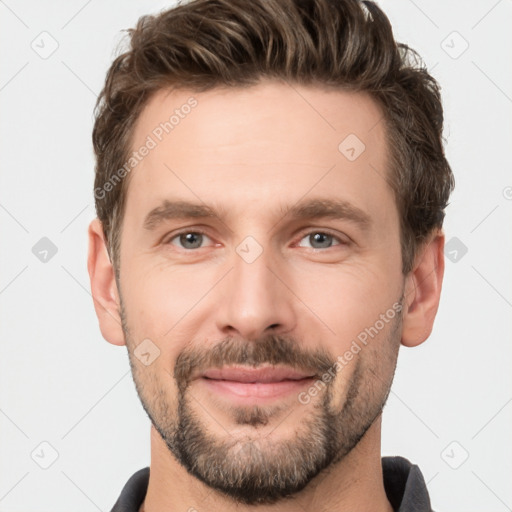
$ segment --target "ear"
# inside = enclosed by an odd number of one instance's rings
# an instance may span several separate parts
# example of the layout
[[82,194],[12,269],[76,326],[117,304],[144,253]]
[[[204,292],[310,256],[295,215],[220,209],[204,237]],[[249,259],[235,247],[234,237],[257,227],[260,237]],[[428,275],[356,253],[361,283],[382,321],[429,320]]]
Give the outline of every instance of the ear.
[[415,260],[414,267],[406,278],[403,317],[402,344],[409,347],[417,346],[427,339],[432,331],[434,320],[438,309],[444,271],[444,246],[445,238],[442,231],[437,231],[421,248]]
[[108,254],[106,242],[102,224],[97,218],[90,223],[88,231],[89,246],[88,259],[88,271],[90,279],[92,295],[95,309],[99,322],[101,332],[104,338],[109,342],[115,345],[125,345],[124,335],[121,324],[120,307],[119,295],[115,279],[114,270]]

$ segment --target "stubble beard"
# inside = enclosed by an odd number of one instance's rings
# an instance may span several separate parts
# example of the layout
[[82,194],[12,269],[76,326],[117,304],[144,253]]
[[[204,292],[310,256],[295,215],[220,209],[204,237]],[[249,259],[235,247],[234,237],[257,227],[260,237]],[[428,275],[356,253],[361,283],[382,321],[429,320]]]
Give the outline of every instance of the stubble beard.
[[[241,343],[240,340],[225,339],[209,352],[183,352],[175,363],[174,374],[178,389],[177,400],[170,400],[168,396],[169,384],[165,385],[155,373],[143,375],[132,354],[133,341],[130,337],[125,315],[122,316],[134,381],[143,407],[155,428],[179,463],[193,476],[236,502],[248,505],[271,504],[294,496],[325,470],[338,463],[351,452],[380,415],[388,397],[395,370],[401,331],[401,315],[395,316],[378,351],[369,345],[361,350],[369,352],[367,357],[356,356],[344,401],[337,409],[333,406],[334,387],[339,379],[332,379],[309,408],[297,403],[297,407],[304,407],[304,419],[296,429],[295,437],[277,441],[273,440],[278,432],[280,423],[285,421],[287,414],[281,407],[257,406],[232,408],[233,422],[238,425],[253,426],[254,435],[243,437],[230,435],[228,431],[222,438],[210,431],[208,424],[214,421],[204,410],[191,393],[188,379],[194,365],[218,363],[222,361],[255,366],[265,363],[304,367],[307,363],[326,372],[328,366],[333,367],[334,362],[321,351],[315,353],[299,351],[295,342],[279,336],[268,336],[259,341]],[[261,428],[272,424],[273,420],[276,426],[265,436],[260,436]],[[382,376],[376,372],[384,358],[388,368]]]

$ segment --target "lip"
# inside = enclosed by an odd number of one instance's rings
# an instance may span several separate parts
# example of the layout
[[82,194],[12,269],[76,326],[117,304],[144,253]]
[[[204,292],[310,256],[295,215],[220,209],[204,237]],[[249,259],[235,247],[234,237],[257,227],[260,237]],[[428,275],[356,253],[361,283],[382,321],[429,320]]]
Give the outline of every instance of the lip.
[[310,384],[317,377],[313,374],[309,374],[290,368],[269,366],[256,368],[248,367],[226,367],[218,369],[209,369],[200,375],[200,381],[218,396],[224,396],[231,400],[240,401],[245,404],[282,398],[292,393],[299,393],[302,388]]
[[214,380],[222,380],[246,383],[273,383],[288,380],[299,380],[307,378],[313,378],[314,374],[309,374],[285,367],[276,367],[270,366],[254,368],[250,367],[242,367],[229,367],[209,369],[202,374],[202,377]]

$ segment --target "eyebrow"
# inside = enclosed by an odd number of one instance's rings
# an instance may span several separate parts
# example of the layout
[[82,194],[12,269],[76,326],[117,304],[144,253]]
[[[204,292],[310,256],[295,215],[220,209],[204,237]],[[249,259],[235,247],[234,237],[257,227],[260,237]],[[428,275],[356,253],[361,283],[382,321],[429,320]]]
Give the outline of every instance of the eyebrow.
[[[363,210],[344,200],[322,198],[301,201],[288,208],[281,207],[282,218],[275,224],[277,225],[286,217],[296,221],[318,219],[348,220],[356,224],[363,230],[368,230],[372,223],[370,216]],[[154,230],[163,222],[175,219],[196,219],[217,218],[222,220],[225,216],[225,210],[219,211],[205,204],[182,201],[174,201],[164,200],[161,205],[151,210],[145,218],[143,225],[146,230]]]
[[206,205],[197,203],[193,203],[185,201],[173,201],[165,200],[161,205],[151,210],[146,216],[143,224],[145,229],[149,230],[153,230],[159,225],[165,221],[175,219],[183,219],[194,218],[199,219],[206,218],[219,217],[220,215],[212,208]]

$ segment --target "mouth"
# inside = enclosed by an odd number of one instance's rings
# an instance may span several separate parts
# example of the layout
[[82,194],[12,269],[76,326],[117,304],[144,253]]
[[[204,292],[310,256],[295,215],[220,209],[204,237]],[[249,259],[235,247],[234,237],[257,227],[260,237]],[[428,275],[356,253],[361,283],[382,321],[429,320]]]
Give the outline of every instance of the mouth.
[[239,366],[210,369],[199,375],[199,380],[217,395],[223,396],[233,400],[241,401],[246,404],[256,401],[258,402],[282,398],[293,393],[298,393],[305,387],[309,385],[318,377],[314,374],[302,372],[291,368],[270,366],[257,368]]

